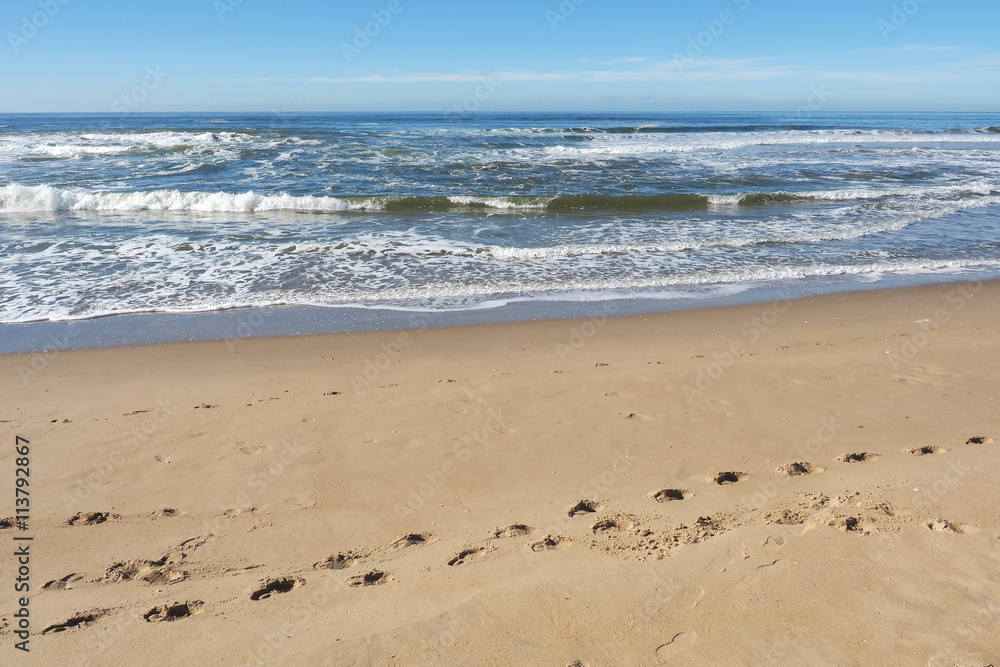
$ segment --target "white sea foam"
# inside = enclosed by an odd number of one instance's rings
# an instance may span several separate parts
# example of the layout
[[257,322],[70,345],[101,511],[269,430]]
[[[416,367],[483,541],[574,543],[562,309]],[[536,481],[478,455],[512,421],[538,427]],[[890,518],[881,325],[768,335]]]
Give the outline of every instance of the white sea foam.
[[87,211],[107,212],[120,211],[185,211],[208,212],[255,212],[287,210],[291,211],[334,212],[364,208],[363,203],[350,205],[335,197],[276,195],[265,195],[252,192],[232,193],[181,192],[176,190],[163,190],[148,192],[108,193],[93,193],[77,190],[61,189],[48,186],[23,186],[14,184],[0,187],[0,212]]
[[[135,212],[140,211],[173,211],[254,213],[272,211],[327,212],[405,210],[409,200],[419,210],[423,199],[400,196],[379,196],[342,198],[327,196],[276,194],[213,192],[158,190],[146,192],[92,192],[76,189],[11,184],[0,187],[0,213],[23,213],[53,211]],[[963,205],[978,206],[991,203],[990,196],[1000,194],[1000,183],[980,181],[960,185],[887,188],[847,188],[839,190],[756,192],[703,195],[708,205],[715,207],[733,207],[757,201],[806,200],[844,202],[897,198],[962,201]],[[499,210],[545,210],[557,197],[493,197],[453,195],[446,198],[454,205]],[[157,172],[149,175],[175,175],[198,170],[203,164],[189,162],[170,172]],[[613,211],[614,198],[607,198],[605,211]],[[621,203],[628,211],[628,197],[621,197]]]
[[886,144],[898,145],[909,144],[1000,144],[1000,135],[982,134],[916,134],[877,130],[860,132],[841,130],[824,130],[820,131],[769,131],[740,133],[720,132],[681,134],[620,134],[598,135],[584,146],[562,144],[545,148],[544,152],[552,156],[580,155],[593,156],[639,155],[653,153],[686,153],[719,150],[728,151],[757,146]]
[[501,197],[455,196],[449,196],[448,200],[455,204],[466,206],[481,206],[494,209],[505,210],[523,209],[527,210],[536,209],[544,209],[552,201],[552,197],[519,198]]

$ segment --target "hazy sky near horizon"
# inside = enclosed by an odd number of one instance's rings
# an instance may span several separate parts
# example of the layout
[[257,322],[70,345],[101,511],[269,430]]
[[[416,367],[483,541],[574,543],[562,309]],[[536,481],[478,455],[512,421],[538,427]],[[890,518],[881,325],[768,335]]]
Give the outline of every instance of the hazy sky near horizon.
[[699,110],[792,111],[806,105],[826,111],[1000,111],[1000,4],[994,0],[844,0],[806,3],[799,0],[710,0],[706,1],[508,0],[502,3],[414,0],[363,0],[355,1],[177,0],[149,3],[126,0],[6,0],[0,8],[0,112],[399,110],[444,111],[459,105],[470,111],[540,110],[647,111]]

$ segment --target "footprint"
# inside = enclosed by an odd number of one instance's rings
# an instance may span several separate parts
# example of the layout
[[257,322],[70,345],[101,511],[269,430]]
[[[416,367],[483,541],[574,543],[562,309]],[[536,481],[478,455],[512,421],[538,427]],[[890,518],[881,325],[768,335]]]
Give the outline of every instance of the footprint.
[[985,436],[973,436],[966,441],[966,445],[975,445],[990,444],[995,440],[991,437]]
[[103,523],[112,518],[117,518],[117,515],[101,512],[91,512],[89,513],[78,513],[71,517],[66,521],[67,525],[94,525]]
[[347,580],[347,584],[352,587],[364,587],[382,585],[391,580],[391,576],[379,570],[373,570],[363,575],[353,577]]
[[560,550],[566,548],[572,543],[570,539],[560,536],[554,536],[548,535],[544,539],[534,543],[531,546],[532,551],[539,552],[553,550]]
[[206,542],[206,538],[191,538],[182,543],[160,558],[154,561],[139,559],[114,563],[107,570],[104,577],[105,581],[113,582],[141,580],[151,584],[172,584],[186,579],[187,573],[176,567],[190,554]]
[[6,518],[0,519],[0,529],[8,529],[14,527],[16,520],[14,517],[8,517]]
[[593,501],[586,500],[582,500],[567,510],[568,516],[573,517],[578,515],[597,512],[601,509],[601,505]]
[[484,549],[481,547],[471,547],[462,550],[448,562],[448,566],[456,566],[464,564],[483,553]]
[[748,477],[748,473],[742,472],[722,472],[715,476],[713,479],[717,484],[722,485],[734,484],[747,477]]
[[858,517],[848,517],[844,519],[842,527],[847,532],[866,532],[865,526]]
[[531,534],[532,530],[530,527],[524,524],[510,524],[512,525],[497,529],[494,533],[495,538],[509,538]]
[[610,518],[596,522],[592,527],[594,533],[614,531],[625,531],[630,530],[634,527],[634,523],[630,521]]
[[67,589],[68,584],[84,579],[84,575],[76,573],[72,573],[60,579],[47,582],[42,588],[44,590],[62,590]]
[[664,502],[684,500],[693,496],[694,494],[688,491],[679,489],[663,489],[653,494],[652,497],[658,502]]
[[768,513],[763,515],[763,522],[767,525],[801,525],[807,523],[810,518],[810,514],[803,511],[788,509]]
[[176,603],[155,607],[144,614],[143,617],[147,622],[170,622],[180,620],[200,613],[201,608],[205,604],[201,601],[188,601],[190,602]]
[[938,532],[946,532],[958,534],[967,534],[981,532],[978,527],[968,524],[958,524],[942,519],[927,524],[928,529]]
[[49,626],[42,631],[42,634],[57,633],[80,627],[86,627],[92,624],[108,612],[105,610],[93,610],[93,611],[82,613],[78,613],[65,622]]
[[671,661],[683,656],[691,648],[696,644],[698,637],[697,632],[682,632],[675,635],[670,641],[658,647],[655,651],[656,658],[661,661]]
[[407,534],[397,539],[391,544],[391,548],[397,549],[426,544],[432,536],[428,534]]
[[349,568],[355,564],[356,555],[351,552],[342,553],[335,556],[331,555],[324,560],[314,564],[312,569],[328,569],[337,570]]
[[911,454],[920,456],[925,455],[941,454],[945,453],[949,450],[943,447],[929,446],[925,446],[905,451]]
[[187,576],[186,572],[175,569],[164,558],[157,561],[135,560],[115,563],[108,568],[104,577],[105,581],[114,582],[142,580],[150,584],[173,584],[184,580]]
[[301,579],[286,577],[262,580],[258,585],[250,594],[250,599],[254,601],[267,599],[276,594],[282,594],[287,593],[305,582]]
[[880,459],[880,455],[874,453],[864,452],[860,452],[858,453],[852,453],[843,455],[836,460],[847,463],[864,462],[868,462]]
[[216,404],[203,404],[198,406],[195,406],[194,410],[195,409],[213,409],[218,407],[218,405]]
[[812,475],[822,473],[826,468],[806,462],[795,462],[779,467],[776,471],[789,476]]

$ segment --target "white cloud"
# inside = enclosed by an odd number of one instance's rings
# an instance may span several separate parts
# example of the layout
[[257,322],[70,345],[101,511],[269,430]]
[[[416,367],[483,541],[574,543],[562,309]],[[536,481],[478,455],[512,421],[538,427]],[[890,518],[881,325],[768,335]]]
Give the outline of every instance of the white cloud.
[[[702,80],[728,81],[773,79],[792,75],[800,70],[796,67],[767,64],[763,61],[746,59],[702,59],[693,61],[683,60],[659,61],[640,68],[617,70],[592,69],[564,72],[549,72],[504,70],[487,74],[435,72],[379,74],[356,76],[328,77],[312,77],[305,81],[337,84],[356,83],[463,83],[479,82],[485,77],[498,82],[564,81],[597,82],[605,83],[624,82]],[[623,59],[615,62],[639,62],[645,59]]]
[[646,62],[648,59],[644,57],[625,57],[601,62],[598,64],[625,64]]

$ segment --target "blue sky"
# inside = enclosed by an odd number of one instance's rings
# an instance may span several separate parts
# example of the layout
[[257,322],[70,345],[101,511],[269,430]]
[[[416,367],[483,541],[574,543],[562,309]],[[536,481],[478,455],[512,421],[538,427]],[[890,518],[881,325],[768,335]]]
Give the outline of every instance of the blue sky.
[[502,2],[407,0],[173,0],[164,3],[129,0],[4,0],[0,13],[0,112],[136,110],[140,111],[315,110],[447,110],[458,104],[484,111],[523,110],[795,110],[808,103],[823,110],[903,110],[1000,111],[1000,4],[994,0],[841,0],[832,3],[789,0],[626,1],[592,0],[506,0]]

